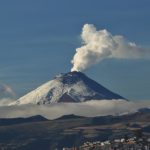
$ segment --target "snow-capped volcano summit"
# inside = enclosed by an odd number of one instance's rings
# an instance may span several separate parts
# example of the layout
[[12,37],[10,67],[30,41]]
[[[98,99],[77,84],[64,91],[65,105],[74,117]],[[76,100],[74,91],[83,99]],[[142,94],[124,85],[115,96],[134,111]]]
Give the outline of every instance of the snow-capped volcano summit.
[[116,99],[125,99],[119,95],[112,92],[107,89],[93,80],[88,77],[84,74],[80,72],[75,71],[67,73],[57,75],[54,79],[42,85],[41,86],[22,97],[12,104],[13,105],[27,104],[31,103],[32,104],[47,104],[61,102],[82,102],[90,100],[94,100],[109,99],[107,100]]

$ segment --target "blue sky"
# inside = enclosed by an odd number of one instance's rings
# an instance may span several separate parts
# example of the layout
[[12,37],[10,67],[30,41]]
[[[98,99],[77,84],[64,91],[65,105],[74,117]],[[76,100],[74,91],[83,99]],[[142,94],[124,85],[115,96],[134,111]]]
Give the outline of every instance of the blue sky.
[[[106,0],[38,0],[1,0],[0,3],[0,84],[7,84],[13,87],[17,94],[17,97],[21,96],[45,82],[53,78],[57,74],[70,71],[72,66],[70,62],[75,52],[75,49],[81,45],[80,36],[82,26],[86,23],[94,24],[99,29],[106,29],[115,35],[117,34],[122,35],[130,41],[149,49],[150,47],[150,8],[149,10],[150,0],[112,0],[114,1]],[[130,99],[150,99],[150,60],[146,60],[142,59],[138,60],[117,60],[114,59],[110,60],[106,60],[91,68],[84,72],[89,76],[113,91],[122,95]]]

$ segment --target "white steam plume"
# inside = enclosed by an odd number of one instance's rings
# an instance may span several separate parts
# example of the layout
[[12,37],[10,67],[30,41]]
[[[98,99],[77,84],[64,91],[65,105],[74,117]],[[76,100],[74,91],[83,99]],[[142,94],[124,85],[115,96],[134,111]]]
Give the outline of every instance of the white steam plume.
[[111,33],[104,29],[105,30],[101,30],[97,31],[94,25],[90,24],[85,24],[83,27],[81,35],[81,38],[83,42],[83,46],[80,46],[82,47],[76,49],[76,52],[73,58],[72,62],[73,66],[71,70],[72,71],[82,71],[90,67],[95,64],[96,64],[105,59],[110,58],[116,58],[120,59],[125,58],[125,59],[140,58],[145,58],[150,56],[150,52],[147,50],[139,46],[138,46],[134,43],[128,41],[122,36],[120,35],[116,35],[114,37]]

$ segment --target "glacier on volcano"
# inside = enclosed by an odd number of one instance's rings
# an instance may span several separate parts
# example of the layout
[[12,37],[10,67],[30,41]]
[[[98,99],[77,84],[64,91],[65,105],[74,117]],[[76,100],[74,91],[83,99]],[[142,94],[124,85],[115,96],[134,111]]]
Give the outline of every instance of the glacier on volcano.
[[104,100],[120,99],[124,99],[123,97],[117,94],[112,92],[96,82],[88,77],[83,73],[81,72],[74,71],[72,72],[67,73],[63,74],[60,74],[54,77],[54,79],[49,81],[41,86],[22,97],[20,98],[16,101],[10,104],[11,105],[33,104],[40,104],[38,105],[45,104],[55,103],[64,102],[85,102],[91,100],[99,100],[106,99]]

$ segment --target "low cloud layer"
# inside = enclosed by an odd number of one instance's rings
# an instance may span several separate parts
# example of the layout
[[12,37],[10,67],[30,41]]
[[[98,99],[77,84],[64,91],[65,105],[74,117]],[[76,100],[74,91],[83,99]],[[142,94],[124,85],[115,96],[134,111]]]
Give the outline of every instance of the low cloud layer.
[[15,101],[14,99],[8,98],[3,98],[1,99],[0,100],[0,107],[3,106],[7,106],[11,103]]
[[76,49],[76,52],[71,62],[72,62],[73,66],[71,70],[72,71],[82,71],[90,67],[95,64],[96,64],[105,59],[111,58],[122,59],[129,59],[146,58],[150,58],[150,51],[140,46],[136,45],[136,44],[125,39],[123,36],[119,35],[113,35],[109,32],[106,29],[97,31],[94,25],[90,24],[85,24],[83,27],[81,35],[81,38],[83,42],[83,45],[79,48]]
[[37,115],[41,115],[49,119],[52,119],[57,118],[63,115],[73,114],[82,116],[86,116],[90,117],[95,116],[114,115],[136,112],[139,108],[143,108],[147,107],[150,108],[150,101],[144,101],[134,102],[122,100],[94,100],[90,101],[81,103],[61,103],[46,105],[31,105],[11,106],[5,106],[1,105],[0,110],[0,118],[8,118],[23,117],[27,117]]

